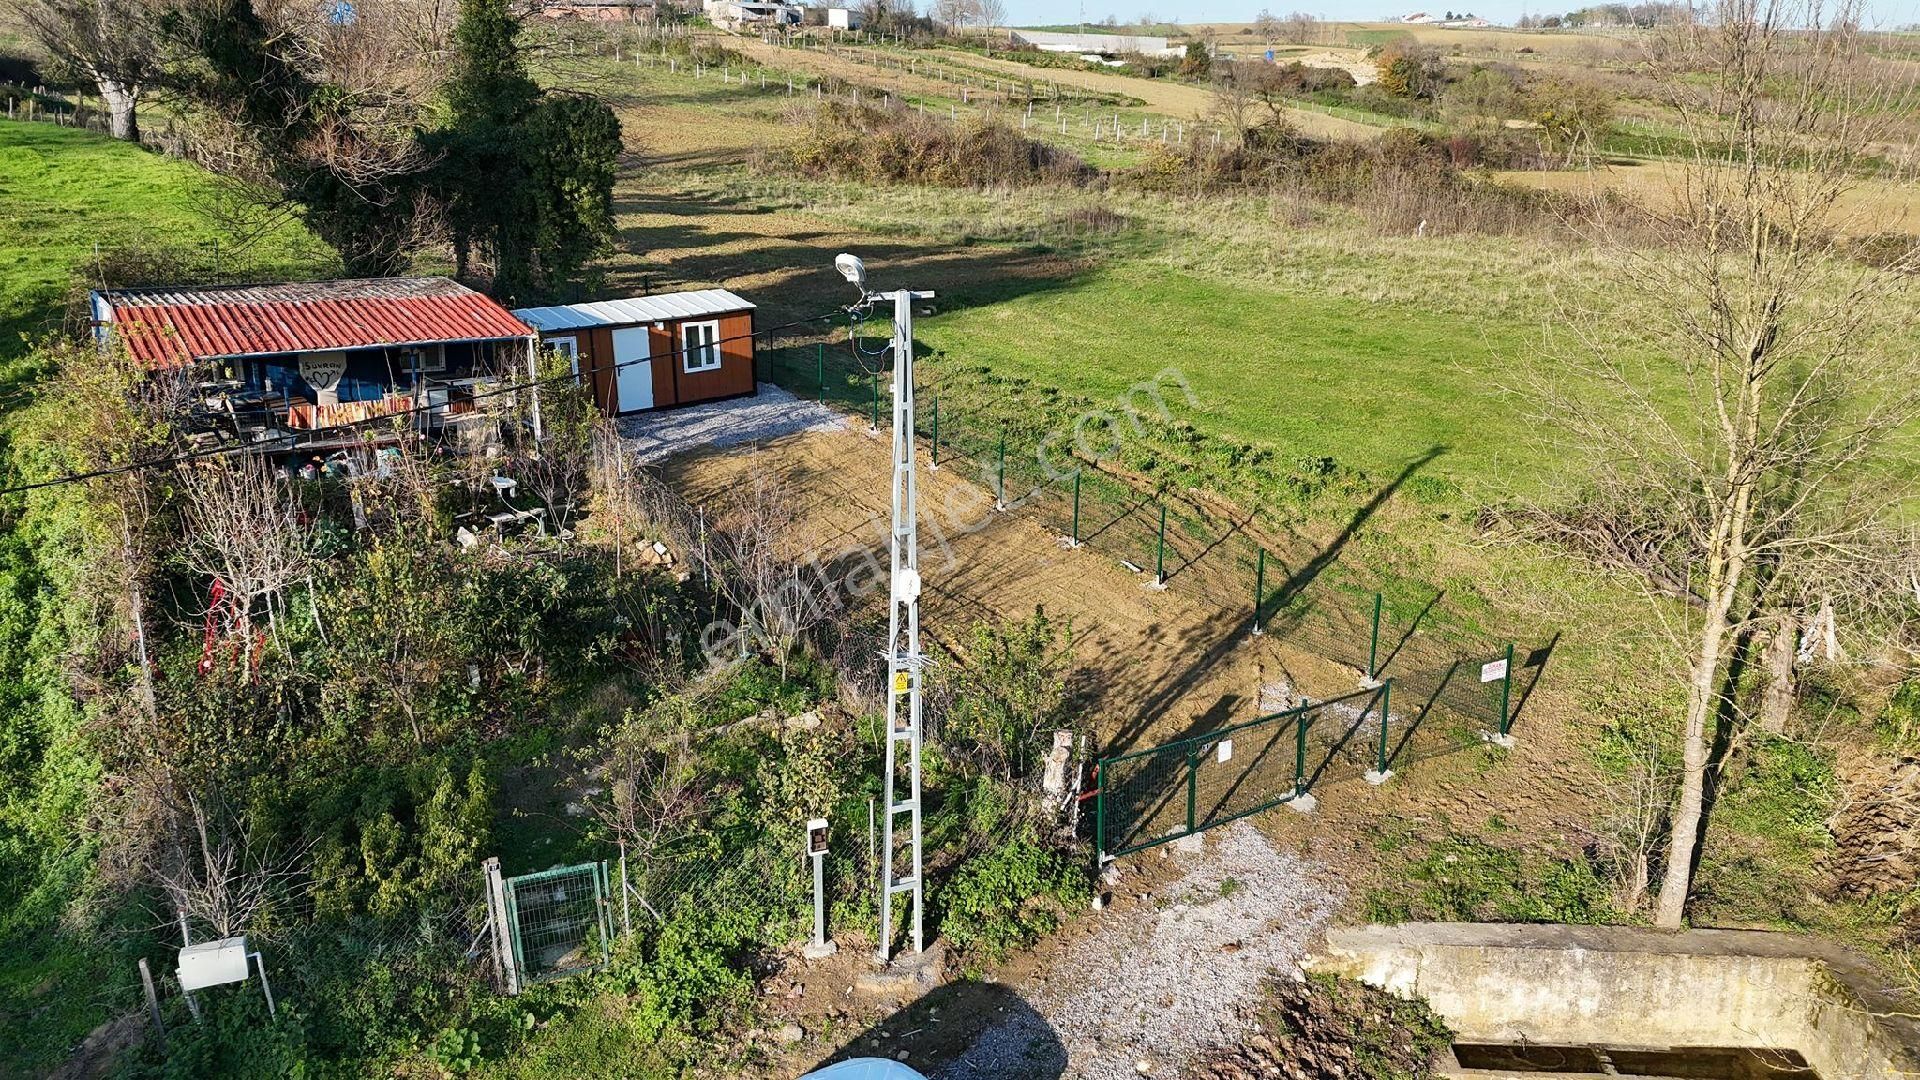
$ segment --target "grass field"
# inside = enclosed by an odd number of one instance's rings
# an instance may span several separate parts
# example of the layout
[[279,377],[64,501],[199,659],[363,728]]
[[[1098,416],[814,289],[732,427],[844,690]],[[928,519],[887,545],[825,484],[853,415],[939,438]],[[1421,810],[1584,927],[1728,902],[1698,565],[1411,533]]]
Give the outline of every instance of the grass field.
[[0,121],[0,363],[20,353],[20,336],[45,331],[58,316],[60,297],[95,252],[131,246],[168,247],[201,259],[210,273],[238,264],[293,270],[325,265],[332,262],[297,225],[271,225],[257,239],[240,240],[212,214],[215,186],[207,174],[188,164],[86,132],[50,124]]
[[1528,350],[1527,329],[1394,303],[1358,304],[1346,298],[1239,284],[1134,263],[1091,272],[1066,287],[929,319],[917,327],[938,361],[990,365],[997,373],[1039,380],[1085,397],[1106,401],[1169,367],[1180,371],[1200,395],[1206,424],[1220,435],[1284,448],[1291,455],[1333,457],[1376,475],[1388,475],[1434,446],[1447,448],[1434,470],[1480,487],[1497,488],[1503,479],[1535,479],[1537,471],[1519,468],[1530,435],[1526,418],[1511,409],[1512,371]]

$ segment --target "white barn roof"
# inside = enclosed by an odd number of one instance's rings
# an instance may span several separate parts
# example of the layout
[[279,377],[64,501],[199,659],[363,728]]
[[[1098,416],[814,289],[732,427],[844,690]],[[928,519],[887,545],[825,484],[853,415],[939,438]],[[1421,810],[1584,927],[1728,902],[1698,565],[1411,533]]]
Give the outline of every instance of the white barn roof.
[[1042,51],[1067,53],[1117,55],[1138,53],[1149,56],[1169,56],[1178,54],[1184,50],[1172,46],[1167,37],[1105,34],[1066,33],[1018,29],[1010,31],[1015,39]]
[[517,309],[513,314],[541,332],[601,326],[623,326],[750,311],[756,306],[737,294],[725,289],[702,290],[565,305]]

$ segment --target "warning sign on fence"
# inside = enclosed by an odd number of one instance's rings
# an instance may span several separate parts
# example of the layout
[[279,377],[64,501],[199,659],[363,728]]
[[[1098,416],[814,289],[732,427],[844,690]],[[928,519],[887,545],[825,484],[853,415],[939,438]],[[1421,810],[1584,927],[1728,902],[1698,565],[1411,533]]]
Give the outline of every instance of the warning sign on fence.
[[1485,683],[1499,681],[1505,678],[1508,672],[1508,660],[1503,659],[1483,664],[1480,674],[1480,682]]

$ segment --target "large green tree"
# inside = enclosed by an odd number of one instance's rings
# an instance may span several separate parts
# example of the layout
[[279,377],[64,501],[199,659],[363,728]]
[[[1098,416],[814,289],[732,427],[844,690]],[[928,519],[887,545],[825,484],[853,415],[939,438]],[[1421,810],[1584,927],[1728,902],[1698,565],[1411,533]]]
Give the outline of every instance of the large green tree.
[[475,255],[492,267],[492,292],[518,301],[557,296],[575,289],[592,258],[609,247],[613,237],[612,187],[621,141],[619,123],[607,105],[583,95],[543,93],[528,73],[519,41],[520,25],[507,0],[462,0],[454,37],[454,63],[445,90],[450,122],[434,138],[441,152],[440,185],[456,255],[456,273],[470,275]]

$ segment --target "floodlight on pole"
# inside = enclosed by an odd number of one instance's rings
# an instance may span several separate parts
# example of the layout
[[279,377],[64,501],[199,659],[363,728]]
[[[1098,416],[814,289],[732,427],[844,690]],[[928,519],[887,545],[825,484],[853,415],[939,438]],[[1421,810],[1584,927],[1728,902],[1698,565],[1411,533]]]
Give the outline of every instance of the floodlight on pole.
[[863,301],[867,298],[866,285],[866,273],[863,260],[849,253],[843,253],[835,257],[834,264],[839,273],[859,290]]

